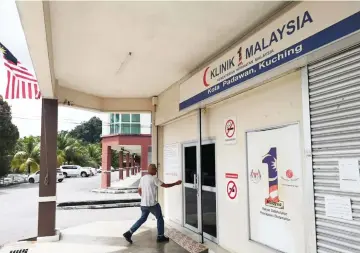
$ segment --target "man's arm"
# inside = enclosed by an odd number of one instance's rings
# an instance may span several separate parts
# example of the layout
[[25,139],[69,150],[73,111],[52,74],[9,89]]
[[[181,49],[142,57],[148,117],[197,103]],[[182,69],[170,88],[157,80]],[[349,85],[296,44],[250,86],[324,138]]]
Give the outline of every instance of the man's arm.
[[139,186],[138,191],[139,195],[142,196],[142,190]]
[[179,185],[183,182],[180,180],[179,180],[176,182],[168,184],[164,183],[161,184],[161,187],[166,188],[170,188],[177,185]]

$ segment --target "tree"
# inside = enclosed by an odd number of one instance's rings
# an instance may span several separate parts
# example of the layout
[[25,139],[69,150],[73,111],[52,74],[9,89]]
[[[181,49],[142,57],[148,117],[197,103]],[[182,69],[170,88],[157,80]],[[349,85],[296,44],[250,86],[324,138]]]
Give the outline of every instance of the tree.
[[79,140],[81,140],[87,143],[91,143],[95,144],[100,142],[100,138],[102,133],[102,121],[97,117],[92,117],[89,121],[85,122],[80,125],[76,126],[73,130],[70,131],[70,135],[75,138]]
[[87,147],[87,151],[89,158],[89,165],[96,168],[100,166],[101,162],[101,157],[102,155],[101,148],[100,144],[89,144]]
[[88,166],[92,164],[89,155],[87,147],[87,144],[70,136],[70,134],[64,133],[60,133],[57,138],[58,160],[58,162],[62,160],[68,164],[74,164],[82,166]]
[[11,166],[14,172],[19,172],[21,173],[26,172],[29,174],[34,172],[40,169],[40,138],[38,137],[28,136],[30,137],[25,137],[17,142],[16,148],[16,152],[11,162]]
[[6,175],[10,169],[11,156],[15,149],[16,143],[19,137],[19,132],[17,127],[12,122],[12,118],[11,109],[7,102],[3,100],[0,95],[0,177]]

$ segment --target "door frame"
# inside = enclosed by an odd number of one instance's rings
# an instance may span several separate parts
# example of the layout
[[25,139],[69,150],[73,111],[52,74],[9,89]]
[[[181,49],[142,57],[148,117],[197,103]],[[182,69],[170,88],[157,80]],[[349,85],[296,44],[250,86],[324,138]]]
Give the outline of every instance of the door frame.
[[[216,197],[216,219],[217,237],[210,235],[205,232],[203,232],[205,238],[213,242],[218,243],[219,226],[218,225],[218,202],[219,204],[218,197],[217,169],[216,154],[216,143],[215,138],[207,138],[202,140],[202,145],[213,144],[215,145],[215,173],[216,187],[202,186],[202,190],[214,192]],[[202,210],[201,195],[201,191],[197,196],[197,201],[198,205],[197,207],[198,215],[197,213],[198,221],[198,229],[190,225],[186,224],[186,207],[185,188],[183,191],[183,195],[182,199],[183,203],[183,226],[188,229],[195,233],[200,234],[202,225],[201,214]],[[191,187],[190,184],[185,184],[185,154],[184,149],[187,147],[196,147],[197,167],[196,169],[198,174],[200,173],[199,160],[198,162],[199,152],[199,145],[198,141],[189,141],[181,143],[182,169],[182,175],[184,179],[184,184],[183,188],[187,187]],[[199,180],[198,182],[197,189],[199,188]]]

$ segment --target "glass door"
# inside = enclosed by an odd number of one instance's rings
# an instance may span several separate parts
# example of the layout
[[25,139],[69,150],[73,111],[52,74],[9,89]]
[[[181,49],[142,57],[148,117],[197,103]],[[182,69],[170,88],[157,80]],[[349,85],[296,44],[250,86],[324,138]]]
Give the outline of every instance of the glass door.
[[196,144],[191,144],[185,145],[183,147],[184,182],[184,219],[185,227],[189,228],[195,232],[199,232],[198,205],[198,194],[197,177],[198,173],[197,168],[197,151]]
[[197,151],[197,147],[196,143],[184,145],[183,150],[184,191],[184,226],[197,233],[200,232],[202,227],[204,234],[206,238],[216,242],[217,240],[217,197],[216,190],[215,157],[215,142],[204,141],[202,147],[202,157],[201,162],[203,181],[202,190],[200,194],[199,189],[200,183],[199,185],[198,175],[200,175],[200,170],[198,164],[198,159],[199,155]]
[[211,142],[205,142],[202,146],[202,160],[201,164],[203,180],[202,191],[202,219],[204,236],[208,239],[213,241],[217,241],[217,197],[216,184],[215,147],[215,143]]

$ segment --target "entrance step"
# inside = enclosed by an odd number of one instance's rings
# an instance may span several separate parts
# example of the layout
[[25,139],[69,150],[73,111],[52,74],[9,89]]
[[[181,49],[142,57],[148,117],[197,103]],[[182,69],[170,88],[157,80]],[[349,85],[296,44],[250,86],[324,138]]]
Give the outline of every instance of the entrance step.
[[204,245],[194,240],[188,236],[182,233],[178,230],[173,228],[168,228],[167,231],[166,235],[172,240],[185,249],[189,252],[192,253],[208,253],[209,249]]

